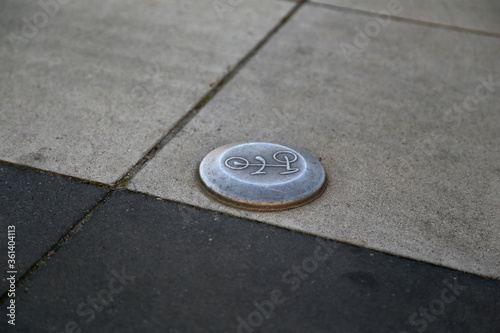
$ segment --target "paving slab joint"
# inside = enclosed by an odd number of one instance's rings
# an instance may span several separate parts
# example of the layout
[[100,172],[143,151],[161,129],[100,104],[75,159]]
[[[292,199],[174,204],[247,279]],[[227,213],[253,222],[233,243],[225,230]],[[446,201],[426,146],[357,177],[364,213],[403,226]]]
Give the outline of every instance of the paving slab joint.
[[[155,157],[156,153],[160,150],[188,124],[199,112],[248,62],[280,29],[298,10],[308,0],[301,0],[267,33],[265,37],[242,58],[214,87],[205,94],[193,108],[189,111],[161,138],[154,145],[139,161],[120,178],[112,184],[106,184],[68,176],[56,173],[6,162],[0,161],[0,163],[11,164],[17,167],[26,168],[49,174],[53,174],[81,182],[97,186],[110,188],[109,192],[80,220],[44,255],[30,267],[28,271],[16,281],[16,289],[23,284],[57,252],[75,233],[79,231],[88,220],[105,205],[108,200],[119,190],[124,190],[129,181],[152,159]],[[0,298],[0,304],[3,304],[8,298],[8,290]]]
[[[19,286],[23,284],[39,269],[47,262],[51,259],[51,258],[73,235],[79,231],[88,220],[104,205],[116,192],[116,190],[112,190],[107,192],[101,200],[85,214],[85,216],[76,223],[57,243],[53,245],[49,251],[45,254],[29,268],[25,274],[20,277],[16,283],[16,290],[19,290]],[[0,296],[0,304],[4,304],[8,299],[8,289],[5,293]]]
[[160,138],[150,150],[128,171],[118,180],[113,184],[117,189],[125,188],[127,184],[131,181],[138,172],[144,168],[146,164],[154,158],[158,152],[164,147],[202,110],[205,105],[223,89],[226,85],[258,52],[289,20],[308,0],[300,0],[264,37],[257,45],[253,48],[234,66],[227,73],[222,79],[215,84],[213,88],[206,93],[191,110],[186,113],[164,136]]
[[[426,21],[404,17],[398,16],[391,16],[391,20],[417,25],[449,30],[460,32],[492,37],[500,38],[500,33],[493,32],[468,28],[445,24]],[[340,12],[344,12],[356,14],[373,17],[378,17],[379,14],[366,10],[346,7],[330,4],[320,3],[308,1],[308,5],[316,7],[327,8],[331,10],[335,10]]]

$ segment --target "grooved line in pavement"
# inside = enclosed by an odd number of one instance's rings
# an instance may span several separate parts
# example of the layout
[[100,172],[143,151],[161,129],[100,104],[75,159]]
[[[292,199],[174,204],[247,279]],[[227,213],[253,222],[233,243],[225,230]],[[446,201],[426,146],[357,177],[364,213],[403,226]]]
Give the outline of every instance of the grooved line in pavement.
[[249,61],[279,30],[298,10],[307,0],[302,0],[296,4],[274,28],[268,32],[268,34],[235,65],[233,69],[228,72],[213,88],[200,99],[198,103],[179,120],[170,131],[165,134],[128,172],[115,183],[120,188],[125,187],[130,180],[151,160],[155,157],[155,155],[191,121],[211,99],[217,95],[224,87]]
[[[437,23],[408,18],[396,16],[391,16],[391,20],[418,25],[449,30],[492,37],[500,38],[500,33],[486,31],[467,28],[439,23]],[[325,8],[341,12],[352,13],[373,17],[374,16],[378,16],[378,14],[367,10],[358,9],[345,7],[329,4],[310,2],[308,2],[308,5]]]
[[[72,236],[81,229],[84,224],[116,193],[117,189],[113,189],[106,194],[99,201],[95,206],[91,208],[89,212],[70,229],[58,242],[53,245],[49,251],[45,254],[29,268],[25,274],[20,277],[16,283],[16,290],[25,282],[57,252],[69,239]],[[2,304],[8,300],[8,289],[0,298],[0,304]]]
[[[36,261],[24,275],[20,277],[16,283],[16,290],[24,283],[58,251],[74,234],[80,230],[83,226],[96,212],[100,210],[111,197],[119,190],[123,189],[126,185],[157,153],[191,121],[212,98],[219,92],[280,29],[298,10],[308,0],[300,0],[266,35],[263,39],[259,42],[210,90],[205,94],[193,108],[189,111],[161,138],[157,142],[136,164],[117,181],[112,185],[99,183],[81,179],[31,167],[21,166],[20,167],[72,179],[81,182],[99,186],[104,186],[112,189],[79,221],[44,255],[37,262]],[[7,299],[8,290],[0,298],[0,304],[3,304]],[[13,163],[0,161],[3,163],[20,166]]]
[[69,179],[77,182],[95,186],[100,187],[113,188],[113,186],[109,184],[104,183],[90,180],[69,175],[62,174],[57,172],[46,170],[31,166],[19,164],[14,162],[0,160],[0,165],[12,166],[20,169],[29,170],[37,172],[48,175],[54,175],[65,179]]

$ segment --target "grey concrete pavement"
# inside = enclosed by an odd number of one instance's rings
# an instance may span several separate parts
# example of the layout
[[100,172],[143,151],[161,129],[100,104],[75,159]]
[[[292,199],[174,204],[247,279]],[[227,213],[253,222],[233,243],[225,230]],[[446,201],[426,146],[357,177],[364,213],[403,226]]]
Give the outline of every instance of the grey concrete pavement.
[[[452,1],[442,0],[341,0],[313,0],[313,2],[332,5],[340,7],[377,13],[382,12],[385,16],[388,12],[396,16],[425,22],[438,24],[453,27],[475,30],[491,33],[500,34],[500,21],[498,17],[500,14],[500,3],[493,0],[456,0]],[[395,9],[396,13],[393,13],[391,9]]]
[[44,6],[32,1],[3,1],[0,15],[0,159],[104,183],[113,183],[140,159],[173,124],[193,106],[230,67],[234,65],[284,17],[293,4],[288,2],[263,0],[247,1],[238,6],[220,9],[211,1],[62,1],[56,6]]
[[[500,319],[500,290],[498,282],[377,252],[229,216],[178,204],[159,201],[152,197],[118,191],[66,245],[20,289],[16,332],[58,332],[129,333],[142,332],[174,333],[195,332],[255,333],[260,332],[286,333],[293,332],[335,333],[394,332],[496,332]],[[8,325],[2,319],[0,330]]]
[[[347,57],[342,42],[356,47],[354,28],[376,18],[305,5],[231,82],[128,184],[128,188],[157,196],[359,245],[499,279],[500,237],[499,215],[500,179],[500,134],[498,108],[500,104],[500,64],[498,60],[500,45],[498,38],[394,21],[367,44]],[[317,200],[303,207],[283,212],[259,213],[233,209],[216,202],[206,196],[196,181],[197,165],[208,152],[227,143],[256,140],[290,144],[307,150],[322,160],[327,171],[329,182],[325,193]]]
[[[378,1],[188,0],[20,1],[0,1],[0,262],[9,263],[7,226],[16,225],[16,291],[1,294],[0,332],[274,332],[498,332],[500,314],[500,222],[500,39],[497,3],[484,1]],[[258,213],[226,207],[207,196],[196,179],[198,164],[214,148],[241,141],[270,141],[305,149],[324,164],[328,180],[326,191],[316,200],[300,208],[272,213]],[[391,18],[374,14],[381,9],[392,9]],[[0,289],[11,287],[3,270]]]

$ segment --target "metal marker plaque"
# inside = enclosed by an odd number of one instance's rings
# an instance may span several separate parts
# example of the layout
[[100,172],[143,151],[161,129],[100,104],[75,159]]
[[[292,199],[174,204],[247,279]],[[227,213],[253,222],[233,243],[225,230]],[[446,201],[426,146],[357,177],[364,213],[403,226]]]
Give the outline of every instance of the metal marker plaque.
[[220,147],[209,153],[202,161],[199,168],[199,177],[203,186],[212,196],[226,204],[240,208],[264,211],[288,209],[305,204],[313,200],[322,193],[326,184],[326,176],[323,166],[316,158],[302,149],[271,143],[252,142],[248,143],[231,144]]

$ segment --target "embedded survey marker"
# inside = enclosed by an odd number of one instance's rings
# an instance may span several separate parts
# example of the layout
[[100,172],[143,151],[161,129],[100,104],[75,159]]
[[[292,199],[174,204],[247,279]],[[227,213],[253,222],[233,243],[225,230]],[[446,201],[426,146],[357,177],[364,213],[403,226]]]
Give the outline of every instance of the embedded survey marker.
[[40,0],[0,0],[0,267],[10,267],[0,274],[0,331],[29,333],[218,332],[230,333],[459,332],[498,333],[500,288],[500,112],[500,2],[492,0],[206,0]]
[[[500,44],[495,37],[393,20],[376,39],[346,60],[340,42],[353,43],[355,36],[354,28],[372,20],[376,16],[338,11],[327,6],[304,5],[239,73],[128,184],[128,188],[157,196],[317,235],[491,277],[500,278],[500,232],[498,199],[500,192],[499,164],[500,126],[498,111],[500,103],[500,61]],[[327,187],[322,195],[307,205],[285,211],[260,213],[231,208],[208,198],[200,188],[196,176],[198,163],[212,150],[227,143],[254,140],[291,143],[320,158],[328,176]],[[478,105],[473,113],[462,106],[477,97]]]
[[250,143],[229,144],[218,148],[208,154],[202,161],[199,168],[199,175],[201,183],[207,191],[217,199],[229,205],[246,209],[264,211],[279,210],[296,207],[311,201],[321,194],[326,184],[326,174],[322,165],[314,156],[301,149],[274,143],[252,142]]

